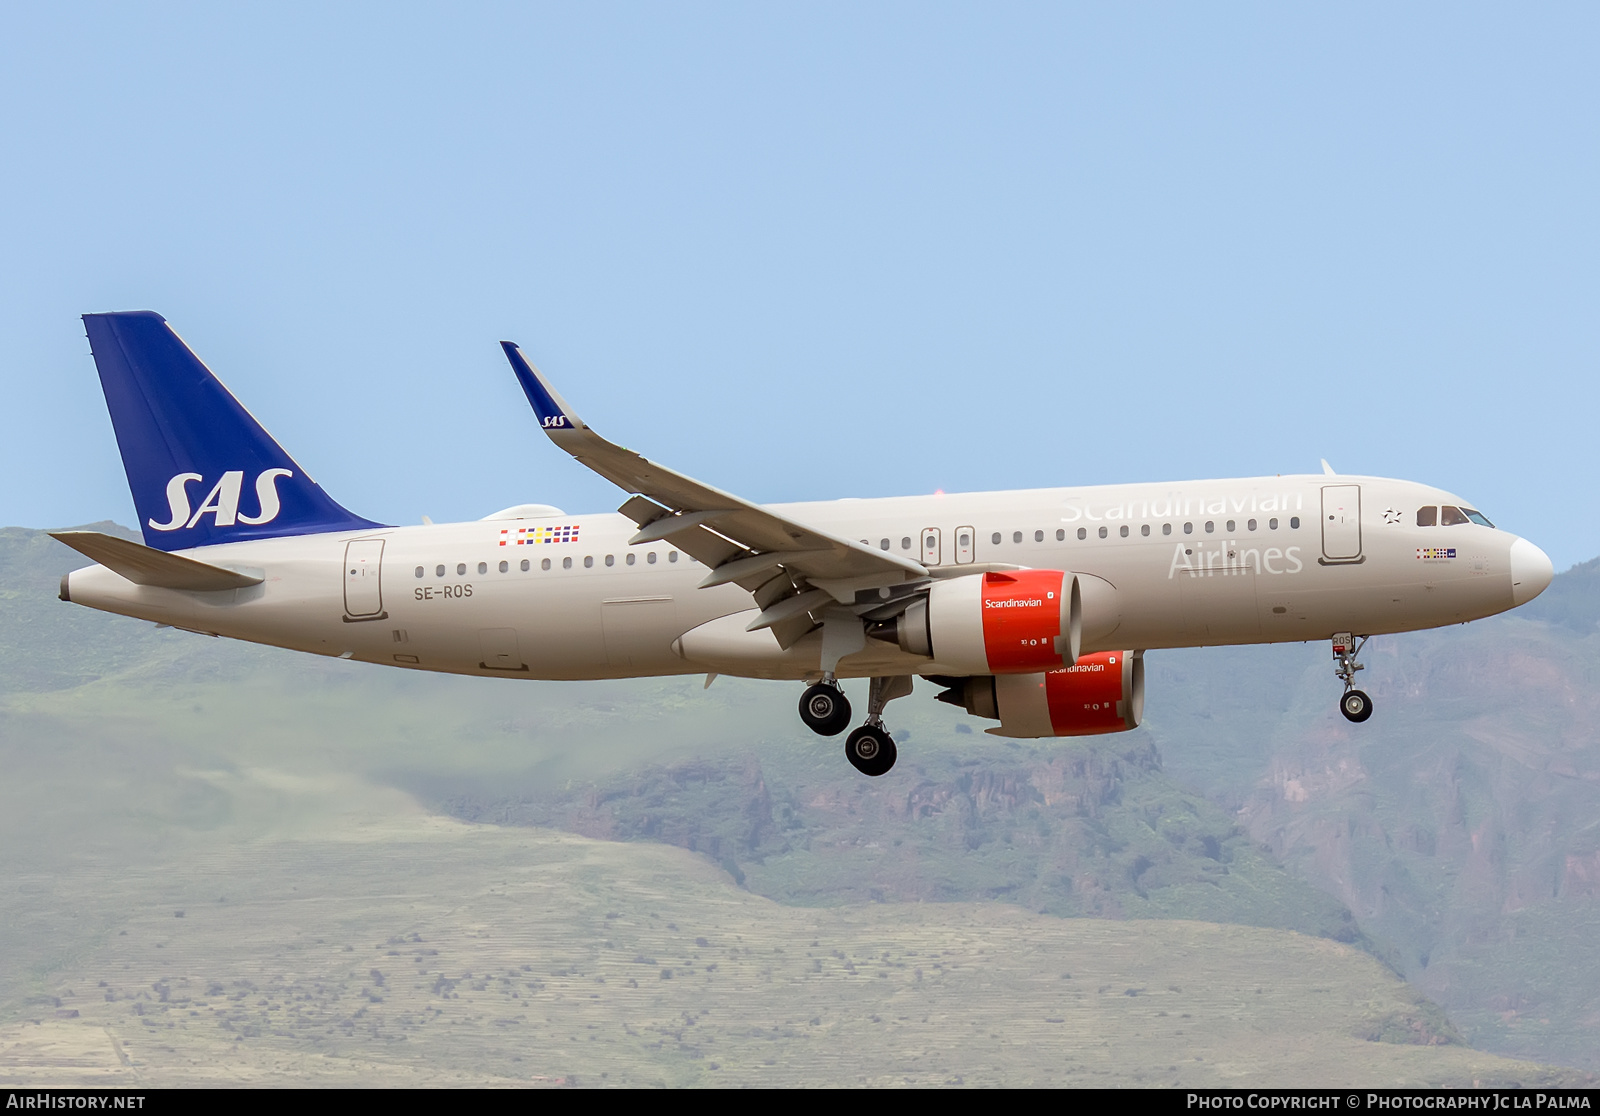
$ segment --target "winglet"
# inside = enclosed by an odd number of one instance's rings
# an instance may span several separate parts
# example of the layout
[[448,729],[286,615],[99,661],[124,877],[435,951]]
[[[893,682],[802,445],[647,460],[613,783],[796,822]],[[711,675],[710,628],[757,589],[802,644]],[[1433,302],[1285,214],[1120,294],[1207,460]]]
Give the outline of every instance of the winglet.
[[568,429],[583,430],[586,426],[547,381],[539,370],[525,358],[516,343],[502,340],[501,345],[531,405],[547,433]]

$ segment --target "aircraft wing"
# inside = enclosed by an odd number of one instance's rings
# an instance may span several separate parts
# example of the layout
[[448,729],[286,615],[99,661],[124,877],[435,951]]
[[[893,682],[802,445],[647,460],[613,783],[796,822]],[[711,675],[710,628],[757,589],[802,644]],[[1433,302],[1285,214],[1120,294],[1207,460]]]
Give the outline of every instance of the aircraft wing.
[[733,582],[753,593],[763,610],[751,627],[773,627],[780,643],[787,646],[814,626],[807,615],[835,603],[853,604],[857,592],[927,578],[927,569],[916,561],[825,532],[685,476],[601,437],[579,418],[515,344],[502,341],[502,347],[549,439],[584,465],[634,495],[618,509],[641,527],[630,543],[668,541],[712,570],[701,587]]

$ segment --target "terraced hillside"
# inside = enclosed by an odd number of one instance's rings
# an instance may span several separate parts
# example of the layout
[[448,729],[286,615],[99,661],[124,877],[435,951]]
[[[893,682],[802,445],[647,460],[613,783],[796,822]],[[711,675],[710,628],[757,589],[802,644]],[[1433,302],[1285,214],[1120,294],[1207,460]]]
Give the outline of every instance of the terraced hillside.
[[73,904],[100,933],[40,976],[19,1018],[0,1028],[0,1085],[364,1084],[797,1085],[811,1084],[1198,1085],[1568,1083],[1580,1077],[1452,1045],[1447,1023],[1372,958],[1346,945],[1281,931],[1181,921],[1117,922],[1032,915],[1005,904],[857,904],[826,910],[785,907],[736,888],[716,866],[681,850],[455,822],[426,815],[397,792],[263,771],[204,776],[223,794],[274,798],[298,819],[288,832],[244,836],[230,827],[170,846],[171,859],[81,866],[71,875],[11,876],[7,889],[40,909]]
[[[1585,703],[1592,694],[1593,622],[1581,623],[1584,584],[1564,574],[1549,591],[1558,616],[1513,617],[1380,644],[1367,680],[1380,709],[1361,736],[1335,716],[1322,648],[1289,647],[1151,655],[1150,728],[1094,742],[1002,742],[972,732],[962,715],[919,697],[890,706],[903,760],[890,780],[863,781],[795,720],[788,688],[726,679],[703,692],[697,680],[552,685],[411,675],[211,640],[68,606],[53,599],[59,573],[81,561],[37,532],[0,531],[0,838],[11,855],[0,869],[0,992],[23,1063],[85,1019],[119,1030],[136,1004],[197,1044],[212,1026],[247,1057],[240,1074],[298,1063],[356,1080],[377,1046],[308,1046],[310,1030],[276,1035],[244,1007],[290,1009],[353,1039],[362,988],[394,1007],[402,992],[374,989],[362,940],[397,950],[444,1011],[438,980],[467,1000],[519,972],[568,967],[571,952],[454,953],[429,970],[389,939],[414,934],[467,943],[450,918],[514,933],[491,917],[494,865],[546,865],[554,828],[598,837],[611,873],[666,872],[658,856],[727,893],[706,909],[768,912],[774,949],[816,939],[804,966],[926,955],[927,936],[863,953],[845,944],[859,929],[1045,935],[1028,948],[1074,950],[1117,939],[1176,953],[1158,978],[1096,960],[1096,1011],[1129,1010],[1168,985],[1225,999],[1244,987],[1226,969],[1185,981],[1196,932],[1219,957],[1233,940],[1288,956],[1357,958],[1346,945],[1393,963],[1450,1012],[1447,1021],[1372,969],[1368,986],[1319,978],[1314,987],[1346,988],[1333,1028],[1302,1032],[1352,1041],[1343,1064],[1395,1068],[1393,1043],[1450,1040],[1452,1020],[1470,1043],[1588,1068],[1600,1063],[1588,1008],[1600,986],[1583,948],[1596,900],[1582,885],[1594,783]],[[728,972],[737,959],[671,952],[690,924],[653,907],[665,938],[637,938],[626,959],[598,952],[584,978],[614,980],[600,962]],[[1015,998],[1030,962],[989,953],[971,978]],[[1145,1058],[1133,1027],[1108,1049],[1140,1073],[1178,1073]],[[447,871],[423,833],[459,833],[440,847],[487,850]],[[1245,1043],[1256,994],[1250,986],[1229,1042]],[[562,934],[619,941],[604,925],[572,923]],[[238,997],[243,981],[302,998]],[[218,912],[251,903],[245,935]],[[1083,964],[1047,963],[1077,991]],[[1041,1008],[1073,1027],[1062,1000],[1024,1000]],[[422,1036],[384,1025],[381,1043],[413,1043]],[[650,912],[605,900],[614,923]],[[308,965],[318,936],[343,956]],[[1036,1080],[1021,1062],[1005,1062],[1004,1081]],[[637,1061],[601,1073],[667,1074]],[[436,913],[404,931],[401,909]],[[361,924],[348,895],[383,915]],[[449,918],[427,906],[430,896],[452,896]],[[688,939],[727,944],[704,924]],[[1275,1034],[1301,1033],[1268,1012]],[[1283,975],[1305,1005],[1319,1000]]]

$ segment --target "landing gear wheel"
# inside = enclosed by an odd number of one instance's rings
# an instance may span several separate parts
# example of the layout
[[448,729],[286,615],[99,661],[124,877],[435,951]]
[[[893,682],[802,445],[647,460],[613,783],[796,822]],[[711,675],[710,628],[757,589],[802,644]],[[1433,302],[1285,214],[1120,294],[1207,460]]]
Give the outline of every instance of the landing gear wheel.
[[848,737],[845,746],[845,754],[850,763],[863,774],[874,777],[881,776],[891,770],[897,760],[897,748],[891,737],[883,729],[870,725],[865,725],[853,731]]
[[1344,694],[1340,701],[1340,711],[1346,719],[1354,723],[1360,723],[1365,721],[1371,716],[1373,709],[1373,702],[1366,693],[1357,689],[1351,689]]
[[852,715],[850,703],[838,686],[820,683],[807,688],[802,695],[799,704],[800,717],[808,728],[822,736],[836,736],[848,726]]

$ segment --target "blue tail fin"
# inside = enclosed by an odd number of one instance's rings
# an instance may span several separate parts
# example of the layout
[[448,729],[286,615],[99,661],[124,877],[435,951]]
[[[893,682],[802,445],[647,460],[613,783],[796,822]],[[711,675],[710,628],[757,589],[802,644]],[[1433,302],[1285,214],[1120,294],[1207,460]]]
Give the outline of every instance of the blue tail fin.
[[379,525],[354,515],[329,498],[220,383],[157,313],[141,311],[84,315],[84,322],[147,545],[165,551],[250,539],[371,528]]

